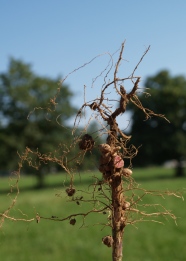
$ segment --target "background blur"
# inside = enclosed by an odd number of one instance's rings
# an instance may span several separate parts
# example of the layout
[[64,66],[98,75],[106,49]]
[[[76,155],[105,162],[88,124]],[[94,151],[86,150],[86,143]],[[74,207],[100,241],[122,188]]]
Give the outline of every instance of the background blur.
[[[111,55],[117,52],[125,40],[124,58],[120,72],[123,77],[128,77],[150,44],[150,49],[135,73],[136,77],[141,75],[140,88],[148,88],[151,98],[141,93],[141,100],[144,106],[166,116],[171,123],[155,118],[146,121],[144,115],[133,107],[129,105],[127,113],[119,120],[120,128],[132,136],[132,143],[139,147],[139,155],[133,160],[133,167],[140,167],[139,174],[135,176],[140,183],[146,182],[147,187],[151,189],[159,187],[177,189],[184,188],[186,159],[186,54],[185,50],[186,42],[186,21],[185,16],[186,4],[185,0],[173,1],[136,1],[110,0],[80,1],[40,0],[25,1],[0,0],[0,29],[1,35],[0,54],[0,190],[3,196],[9,191],[5,178],[16,169],[19,158],[18,154],[27,146],[34,150],[38,148],[43,153],[55,150],[58,145],[70,141],[69,134],[72,129],[75,115],[84,101],[85,95],[87,102],[99,96],[104,77],[97,78],[107,66]],[[64,260],[75,260],[76,256],[71,257],[72,252],[76,253],[80,250],[81,260],[94,259],[98,257],[96,249],[92,249],[92,245],[97,239],[94,228],[91,235],[83,232],[82,236],[74,235],[61,245],[61,233],[58,225],[51,225],[52,234],[47,230],[48,224],[42,224],[43,229],[22,225],[16,227],[17,231],[10,226],[6,227],[4,236],[0,243],[1,251],[5,261],[14,260],[16,253],[20,260],[38,260],[31,252],[35,248],[39,259],[52,260],[61,260],[61,249],[63,249]],[[182,249],[186,228],[181,220],[178,229],[172,226],[169,231],[145,226],[140,231],[138,235],[134,231],[128,234],[128,247],[126,251],[127,260],[135,261],[135,255],[138,260],[185,260],[186,253]],[[56,176],[43,178],[48,173],[60,173],[61,169],[52,164],[44,167],[37,172],[25,165],[24,172],[30,176],[24,178],[22,186],[23,199],[20,203],[20,208],[31,213],[37,208],[47,212],[54,206],[54,212],[60,209],[61,202],[49,199],[50,193],[56,194],[52,189],[62,184]],[[176,211],[183,220],[186,216],[184,204],[171,201],[170,208]],[[95,170],[94,162],[99,158],[99,153],[95,150],[92,160],[87,160],[80,171],[87,169]],[[58,93],[59,81],[66,78],[57,101],[59,105],[54,112],[54,105],[50,99]],[[97,129],[96,122],[92,122],[87,132],[92,133]],[[108,258],[108,252],[100,248],[97,252],[102,253],[102,260]],[[45,191],[32,191],[33,187],[47,187]],[[42,231],[48,231],[47,244],[43,238]],[[63,225],[66,235],[72,234],[72,230]],[[70,239],[78,250],[71,251]],[[128,92],[132,88],[131,84],[126,83],[125,87]],[[7,198],[3,199],[2,209],[6,208]],[[131,251],[135,246],[136,252],[133,260]],[[35,181],[30,174],[34,174],[39,178]],[[9,244],[16,247],[9,252]],[[24,251],[19,247],[25,242]],[[87,65],[79,70],[76,69],[87,63]],[[42,110],[33,109],[42,106]],[[117,59],[118,51],[113,57]],[[20,243],[21,236],[26,235]],[[83,120],[80,129],[85,125]],[[157,248],[160,252],[157,259]],[[54,245],[48,243],[54,240]]]
[[[48,151],[53,149],[61,142],[68,139],[69,133],[56,124],[56,116],[61,115],[58,119],[61,125],[70,127],[73,123],[75,114],[84,101],[84,86],[86,86],[86,98],[87,102],[99,96],[100,87],[103,83],[102,77],[95,79],[106,67],[110,58],[108,53],[112,54],[120,48],[122,42],[126,40],[125,44],[124,59],[120,73],[125,77],[130,75],[148,46],[151,45],[151,49],[145,57],[135,73],[135,75],[141,76],[140,88],[147,87],[153,97],[148,99],[143,94],[141,97],[143,104],[158,113],[164,114],[170,120],[171,124],[154,118],[147,122],[142,114],[131,106],[125,116],[119,119],[120,128],[133,134],[132,143],[140,147],[140,153],[133,162],[139,166],[169,163],[179,167],[185,164],[186,124],[186,67],[185,50],[186,36],[185,29],[186,23],[184,11],[186,7],[185,1],[179,1],[179,4],[174,1],[158,1],[154,2],[140,1],[67,1],[32,1],[31,3],[23,1],[1,1],[0,16],[1,39],[0,54],[0,134],[1,148],[0,173],[11,172],[16,166],[17,159],[15,154],[19,153],[27,146]],[[46,116],[44,112],[36,110],[27,120],[29,113],[38,107],[46,108],[50,100],[57,92],[59,81],[68,75],[58,102],[59,106],[56,112],[51,112],[53,108],[50,103],[50,112]],[[69,75],[69,73],[92,60],[98,55],[98,57],[89,64]],[[126,82],[125,88],[129,91],[132,86]],[[89,128],[96,130],[95,124]]]

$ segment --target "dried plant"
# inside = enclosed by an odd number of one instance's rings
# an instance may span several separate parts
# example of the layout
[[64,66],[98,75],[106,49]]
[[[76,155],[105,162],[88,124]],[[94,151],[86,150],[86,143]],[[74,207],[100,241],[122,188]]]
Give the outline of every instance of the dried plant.
[[[114,55],[109,54],[110,60],[106,68],[100,75],[94,79],[93,85],[99,76],[104,77],[103,84],[100,91],[100,97],[94,99],[89,102],[85,101],[76,116],[72,133],[72,138],[70,146],[61,143],[56,151],[42,154],[38,150],[34,151],[28,148],[20,155],[20,160],[18,169],[14,174],[16,178],[16,182],[13,186],[18,191],[11,205],[7,210],[0,214],[1,218],[1,226],[5,219],[29,222],[36,220],[38,224],[41,219],[47,219],[53,221],[62,221],[69,220],[70,225],[75,225],[77,216],[82,216],[84,226],[86,217],[92,213],[102,213],[107,214],[104,226],[109,226],[111,230],[111,234],[102,238],[102,242],[107,246],[112,248],[112,260],[117,261],[122,261],[122,256],[123,236],[124,230],[127,225],[143,221],[151,221],[158,222],[155,218],[159,216],[169,217],[176,221],[176,216],[164,207],[158,204],[143,204],[142,199],[147,195],[158,196],[162,197],[167,196],[183,197],[178,193],[174,193],[169,191],[150,191],[143,189],[136,183],[132,177],[132,159],[138,154],[138,149],[133,145],[128,145],[132,137],[125,134],[118,124],[117,117],[125,113],[129,103],[132,103],[144,112],[146,119],[154,116],[163,118],[167,120],[165,116],[154,112],[147,108],[144,108],[138,97],[140,77],[134,75],[139,65],[148,51],[150,47],[148,47],[138,63],[129,77],[119,77],[119,68],[123,60],[124,42],[119,52],[119,56],[114,67]],[[14,218],[10,215],[10,211],[16,203],[19,192],[19,180],[22,167],[26,162],[32,167],[38,169],[42,163],[46,164],[50,162],[56,163],[66,172],[69,179],[69,185],[64,189],[70,201],[74,201],[78,204],[85,202],[93,204],[92,209],[84,213],[73,213],[66,217],[60,217],[54,216],[48,217],[44,217],[41,213],[30,219],[23,218],[19,219]],[[100,155],[100,161],[95,163],[102,175],[101,179],[95,175],[93,178],[94,182],[90,181],[91,195],[86,200],[86,196],[76,196],[77,192],[74,183],[77,173],[78,166],[82,164],[87,153],[90,153],[95,146],[99,147]],[[98,135],[106,137],[105,142],[96,146],[95,141],[91,134],[86,132],[92,119],[96,119],[100,126],[98,131]],[[83,130],[77,131],[84,113],[89,110],[92,112],[91,116]],[[59,88],[57,95],[51,99],[51,106],[59,106],[56,101],[58,95],[60,95]],[[129,92],[126,91],[125,85],[127,81],[131,82],[133,86]],[[93,61],[96,57],[91,61],[76,69],[64,78],[63,83],[69,75],[82,68]],[[113,70],[113,75],[111,80],[107,80]],[[77,150],[78,146],[79,152],[73,155]],[[151,212],[153,206],[156,211]],[[113,93],[117,98],[113,99]],[[129,162],[127,167],[125,162]]]

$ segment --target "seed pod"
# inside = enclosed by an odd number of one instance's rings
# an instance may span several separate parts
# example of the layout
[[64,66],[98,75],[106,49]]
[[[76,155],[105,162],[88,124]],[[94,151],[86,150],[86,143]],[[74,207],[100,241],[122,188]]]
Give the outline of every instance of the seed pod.
[[111,152],[111,147],[107,144],[100,144],[99,147],[100,151],[102,154],[106,154],[107,152]]
[[114,167],[117,168],[122,168],[124,166],[124,162],[122,158],[121,157],[117,155],[117,156],[114,157]]
[[129,208],[130,206],[130,202],[126,202],[128,201],[124,202],[123,207],[124,210]]
[[128,168],[124,168],[123,171],[123,175],[127,177],[131,176],[132,174],[132,170]]
[[56,219],[59,217],[52,215],[51,218]]
[[112,149],[112,156],[116,156],[118,152],[121,148],[122,147],[119,146],[115,147]]
[[107,154],[102,154],[102,155],[100,159],[100,163],[101,165],[104,164],[108,164],[111,160],[111,158],[110,153],[105,153]]
[[96,110],[98,108],[98,104],[95,102],[93,102],[93,103],[89,105],[92,110]]
[[71,225],[75,225],[76,221],[75,217],[74,219],[71,219],[70,222]]
[[103,238],[102,237],[102,241],[106,246],[111,247],[113,243],[113,239],[112,236],[108,236],[110,235],[106,236]]
[[79,146],[80,150],[91,150],[94,146],[95,142],[92,137],[93,136],[88,135],[90,134],[87,134],[83,135],[83,136],[80,142],[79,141]]
[[69,197],[70,195],[70,197],[74,195],[76,191],[75,188],[70,187],[66,189],[66,192]]
[[40,217],[38,213],[36,215],[36,222],[39,223],[40,221]]

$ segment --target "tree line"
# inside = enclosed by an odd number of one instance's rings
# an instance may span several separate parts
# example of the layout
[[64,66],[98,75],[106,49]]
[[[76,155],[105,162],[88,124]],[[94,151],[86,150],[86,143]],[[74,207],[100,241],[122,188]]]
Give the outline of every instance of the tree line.
[[[72,129],[68,120],[76,114],[79,108],[75,108],[72,104],[71,100],[74,95],[68,86],[63,84],[62,88],[58,88],[60,78],[52,79],[48,77],[43,77],[34,73],[30,64],[27,64],[22,61],[11,58],[6,72],[0,72],[0,170],[0,174],[9,173],[16,169],[19,158],[18,154],[27,147],[36,150],[39,148],[40,152],[43,153],[56,150],[61,144],[70,142],[70,137]],[[148,77],[145,82],[143,91],[139,97],[144,107],[150,108],[158,114],[164,114],[168,121],[154,117],[146,119],[141,111],[135,106],[128,106],[131,113],[131,128],[129,132],[132,136],[131,142],[137,147],[139,152],[132,162],[134,166],[160,165],[169,160],[175,159],[180,164],[186,157],[186,78],[183,76],[171,76],[169,72],[164,70],[151,77]],[[51,165],[46,165],[40,173],[41,181],[42,179],[42,173],[52,171],[55,166]],[[95,149],[94,154],[95,159],[99,159],[99,152]],[[89,166],[90,160],[87,159],[85,167],[94,168],[94,165]],[[30,170],[29,166],[25,166],[25,172],[28,173],[34,169]],[[56,101],[52,100],[59,91],[60,95],[56,96]],[[96,123],[90,127],[96,130]],[[56,172],[61,169],[55,169]],[[151,95],[150,99],[147,98]]]
[[139,148],[139,152],[136,158],[134,158],[134,164],[141,166],[158,165],[170,160],[177,162],[177,175],[182,175],[182,167],[183,163],[186,159],[186,78],[182,75],[172,77],[169,72],[165,70],[162,70],[154,76],[146,78],[144,92],[140,95],[140,100],[145,108],[149,108],[158,114],[164,114],[168,121],[158,117],[153,117],[146,119],[143,113],[134,106],[131,106],[132,118],[132,125],[131,132],[133,143]]

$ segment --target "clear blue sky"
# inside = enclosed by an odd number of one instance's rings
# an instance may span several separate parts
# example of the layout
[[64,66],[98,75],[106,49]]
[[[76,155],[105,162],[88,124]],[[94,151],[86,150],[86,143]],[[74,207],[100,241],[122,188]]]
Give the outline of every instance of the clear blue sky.
[[[172,75],[181,74],[186,75],[186,0],[158,0],[154,1],[150,0],[84,0],[34,0],[30,1],[24,0],[1,0],[0,3],[0,71],[6,71],[9,57],[18,58],[33,65],[33,70],[38,74],[44,76],[56,77],[60,75],[64,76],[76,68],[92,59],[96,55],[107,52],[113,53],[118,49],[123,41],[126,39],[124,57],[128,62],[124,62],[125,70],[122,75],[128,76],[137,63],[147,47],[151,44],[151,49],[141,64],[136,74],[142,76],[141,86],[147,76],[153,75],[163,69],[168,69]],[[89,88],[92,78],[96,77],[105,66],[108,60],[108,56],[102,56],[83,70],[71,75],[67,80],[71,90],[77,94],[73,102],[80,107],[83,97],[83,88],[84,84]],[[93,93],[89,94],[87,90],[87,95],[92,98]],[[95,91],[99,89],[97,85]]]

